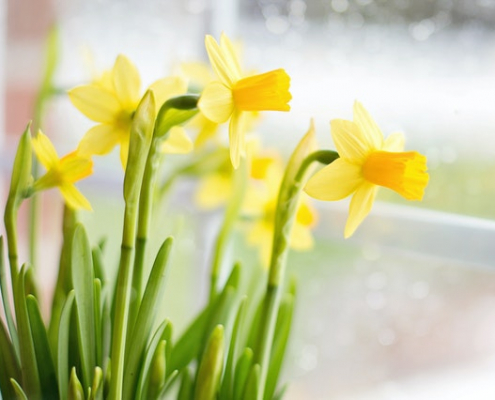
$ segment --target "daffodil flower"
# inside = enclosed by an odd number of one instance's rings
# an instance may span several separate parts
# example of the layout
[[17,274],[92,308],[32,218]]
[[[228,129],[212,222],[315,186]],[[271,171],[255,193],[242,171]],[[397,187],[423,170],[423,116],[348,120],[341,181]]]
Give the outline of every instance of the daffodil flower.
[[232,167],[229,160],[228,149],[225,149],[225,157],[216,170],[202,178],[200,181],[194,197],[195,202],[201,209],[210,210],[219,207],[227,203],[231,197],[233,189],[233,180]]
[[398,133],[390,135],[386,140],[377,125],[365,109],[358,101],[354,103],[354,122],[339,119],[331,121],[331,133],[340,158],[319,171],[308,181],[305,190],[310,196],[321,200],[336,201],[353,194],[349,210],[349,215],[345,229],[345,238],[351,236],[370,211],[379,186],[386,187],[395,191],[408,200],[421,200],[429,178],[426,163],[426,157],[414,151],[403,152],[404,144],[404,137]]
[[218,123],[224,123],[230,119],[229,130],[230,151],[231,161],[235,169],[239,166],[241,154],[245,152],[245,124],[243,116],[246,111],[264,111],[268,110],[281,111],[290,111],[288,103],[292,97],[289,91],[290,77],[282,68],[261,74],[243,77],[232,43],[225,34],[221,35],[220,46],[213,37],[207,35],[205,41],[206,47],[211,64],[219,80],[208,84],[201,95],[198,106],[203,114],[212,121]]
[[32,139],[32,144],[37,158],[47,171],[45,174],[35,181],[33,187],[34,191],[39,191],[49,189],[54,187],[58,187],[62,194],[67,205],[73,209],[84,209],[91,210],[91,206],[89,202],[79,191],[75,186],[74,183],[92,174],[92,168],[93,164],[92,160],[77,153],[73,152],[61,158],[59,158],[55,149],[48,137],[40,131],[36,137]]
[[[125,168],[127,161],[131,125],[133,116],[141,99],[141,80],[138,70],[127,57],[119,54],[111,71],[106,71],[97,79],[90,84],[78,86],[69,91],[69,97],[74,106],[88,118],[99,123],[86,133],[79,144],[78,152],[83,155],[101,155],[109,153],[116,145],[120,145],[120,156],[123,168]],[[153,91],[158,112],[159,107],[169,98],[186,93],[187,89],[187,84],[184,79],[177,77],[167,77],[154,82],[148,89]],[[170,134],[168,139],[177,141],[178,130],[174,130],[174,134]],[[181,139],[183,139],[183,132],[179,132]],[[191,145],[187,142],[186,146],[190,149]],[[186,139],[180,142],[185,143]]]

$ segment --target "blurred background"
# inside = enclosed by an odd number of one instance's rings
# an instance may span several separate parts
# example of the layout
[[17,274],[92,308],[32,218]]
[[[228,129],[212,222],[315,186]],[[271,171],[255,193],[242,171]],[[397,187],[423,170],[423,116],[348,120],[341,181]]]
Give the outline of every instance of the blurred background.
[[[431,180],[423,202],[407,205],[396,194],[383,190],[371,216],[351,240],[341,240],[347,204],[318,204],[320,215],[315,252],[293,255],[290,269],[299,279],[299,308],[285,376],[293,381],[287,393],[288,400],[303,399],[495,399],[495,204],[495,0],[33,0],[0,0],[0,143],[3,201],[14,147],[33,113],[34,100],[43,73],[44,45],[48,30],[55,22],[60,29],[61,57],[55,80],[61,94],[50,103],[43,129],[56,139],[60,152],[70,149],[91,125],[69,102],[63,91],[92,78],[92,71],[110,68],[119,53],[124,53],[138,66],[145,85],[175,69],[180,61],[205,61],[204,34],[219,36],[222,31],[242,43],[243,65],[262,71],[282,67],[291,75],[291,114],[267,113],[259,128],[264,143],[288,154],[308,127],[310,118],[315,119],[320,147],[332,148],[328,120],[335,118],[352,119],[352,104],[357,99],[364,104],[386,135],[399,130],[405,133],[407,146],[427,155]],[[81,185],[92,201],[99,201],[102,209],[87,219],[89,227],[103,234],[116,203],[108,200],[107,192],[118,197],[119,165],[103,166],[111,178],[95,178]],[[44,240],[51,243],[57,237],[61,210],[60,198],[56,192],[45,200]],[[179,221],[172,226],[189,245],[195,235]],[[44,248],[43,263],[56,260],[56,249]],[[194,214],[194,206],[181,202],[185,216]],[[198,274],[182,270],[179,277],[185,282]],[[193,305],[185,300],[176,312],[188,312]],[[209,252],[200,245],[198,258]]]

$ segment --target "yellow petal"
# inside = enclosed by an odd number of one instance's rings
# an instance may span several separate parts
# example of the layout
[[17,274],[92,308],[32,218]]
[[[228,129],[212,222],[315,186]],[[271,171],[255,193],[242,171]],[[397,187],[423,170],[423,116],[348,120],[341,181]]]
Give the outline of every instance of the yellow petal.
[[304,251],[309,250],[314,247],[314,239],[310,229],[306,226],[296,223],[293,226],[290,239],[290,247],[295,250],[300,251]]
[[233,74],[236,80],[241,78],[241,70],[235,46],[233,44],[226,34],[222,32],[220,40],[220,46],[223,51],[223,53],[228,65],[231,67]]
[[341,158],[330,164],[319,171],[312,177],[309,180],[304,190],[311,197],[321,200],[333,201],[340,200],[348,196],[356,190],[364,181],[364,179],[361,174],[361,166],[352,164]]
[[261,264],[266,268],[269,266],[273,239],[273,224],[268,224],[261,220],[252,225],[247,235],[246,239],[249,244],[258,248]]
[[95,126],[86,132],[86,133],[81,140],[78,147],[78,151],[81,155],[88,156],[96,154],[97,155],[103,155],[109,153],[121,140],[123,134],[122,130],[111,125],[103,124]]
[[230,87],[240,78],[237,73],[237,66],[232,63],[231,54],[225,54],[225,51],[221,48],[213,37],[208,34],[205,39],[205,44],[209,59],[213,69],[216,73],[223,84]]
[[194,119],[193,124],[195,126],[199,126],[200,128],[199,132],[196,138],[194,145],[195,148],[199,148],[203,146],[207,141],[215,137],[215,136],[218,131],[219,124],[209,120],[203,114],[199,113]]
[[357,163],[363,162],[366,156],[372,149],[368,147],[367,143],[363,137],[362,132],[354,122],[338,119],[330,121],[331,127],[331,132],[333,140],[340,157],[350,162]]
[[402,133],[396,132],[388,136],[384,143],[382,150],[386,151],[395,152],[400,152],[404,151],[405,143],[404,135]]
[[86,157],[81,157],[77,152],[73,152],[63,157],[60,161],[60,171],[62,175],[65,182],[73,183],[86,177],[92,174],[93,163],[91,159]]
[[75,210],[81,209],[85,209],[91,211],[93,211],[89,202],[79,191],[73,184],[66,184],[59,187],[60,190],[68,207]]
[[300,224],[300,225],[308,227],[314,227],[317,221],[317,214],[315,209],[311,205],[307,196],[303,199],[306,201],[301,201],[296,214],[296,223]]
[[269,201],[270,203],[270,194],[268,188],[263,185],[249,185],[242,203],[242,212],[247,215],[252,216],[258,217],[264,214],[268,208],[270,208]]
[[124,55],[119,55],[116,60],[112,71],[113,75],[113,85],[118,99],[125,110],[134,110],[139,102],[140,98],[141,80],[136,66]]
[[234,109],[234,104],[232,92],[228,87],[219,82],[212,82],[206,86],[202,94],[198,103],[198,107],[205,116],[210,120],[217,123],[225,123],[231,115]]
[[52,169],[57,167],[59,163],[59,158],[55,149],[49,138],[45,135],[40,130],[37,135],[37,136],[32,139],[32,145],[38,159],[43,166],[48,170]]
[[237,109],[245,111],[261,111],[265,110],[280,111],[289,111],[290,107],[288,103],[292,97],[289,91],[290,83],[290,77],[283,69],[279,69],[261,74],[251,76],[238,80],[234,85],[232,90],[235,106]]
[[229,138],[230,156],[233,167],[236,169],[238,168],[240,161],[241,155],[244,155],[245,149],[245,133],[242,129],[242,112],[236,111],[232,115],[231,120],[229,126]]
[[361,130],[366,143],[368,148],[373,149],[381,149],[383,146],[383,134],[375,122],[367,111],[362,105],[362,104],[357,101],[354,104],[354,122],[358,125]]
[[148,89],[152,90],[155,98],[155,103],[158,111],[164,102],[170,98],[183,94],[187,92],[187,81],[180,77],[167,77],[156,81],[150,85]]
[[220,174],[216,174],[207,177],[201,180],[198,189],[195,194],[195,201],[201,208],[210,209],[218,207],[226,203],[231,196],[232,188],[232,180],[227,176]]
[[71,101],[76,108],[87,117],[95,122],[106,123],[111,123],[117,119],[122,112],[121,105],[114,93],[108,91],[97,85],[81,85],[69,91],[68,94]]
[[378,186],[365,182],[356,191],[350,203],[349,212],[344,235],[346,239],[351,236],[364,219],[369,213],[372,207],[377,192]]
[[130,135],[126,135],[121,137],[120,146],[120,157],[122,166],[124,170],[126,169],[128,156],[129,151],[129,147]]
[[166,140],[162,144],[160,149],[162,153],[175,154],[186,154],[192,151],[193,147],[193,143],[186,133],[183,127],[176,126],[171,128],[168,136]]
[[201,62],[189,62],[187,63],[182,63],[180,66],[180,72],[189,80],[191,85],[195,87],[199,91],[210,82],[213,78],[212,72],[208,64]]

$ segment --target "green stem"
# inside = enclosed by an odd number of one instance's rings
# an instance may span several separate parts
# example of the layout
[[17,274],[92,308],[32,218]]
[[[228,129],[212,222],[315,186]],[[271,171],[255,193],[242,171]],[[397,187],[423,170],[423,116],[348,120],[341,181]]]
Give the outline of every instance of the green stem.
[[125,173],[123,190],[125,203],[124,220],[120,259],[115,292],[115,311],[112,337],[111,360],[111,377],[110,390],[108,398],[112,400],[121,400],[122,396],[128,322],[129,318],[129,308],[131,293],[134,243],[136,239],[136,233],[139,199],[147,157],[149,153],[152,139],[155,119],[155,103],[152,91],[147,91],[137,108],[131,128],[130,135],[129,155]]
[[222,263],[224,259],[225,252],[228,246],[233,228],[240,212],[246,189],[248,179],[247,172],[247,167],[245,162],[242,161],[238,169],[233,171],[233,190],[232,197],[229,202],[226,210],[224,219],[215,243],[215,247],[212,265],[210,275],[210,292],[209,296],[210,302],[217,296],[218,279],[221,272]]
[[[17,226],[16,222],[17,218],[17,209],[14,205],[10,197],[7,202],[4,220],[7,242],[9,263],[11,279],[11,287],[14,292],[15,285],[18,279],[18,273],[19,269],[18,264],[17,241]],[[8,328],[17,358],[19,361],[20,357],[19,341],[14,321],[14,317],[7,298],[7,294],[2,292],[3,297],[4,295],[4,305]],[[3,284],[2,289],[5,287]]]
[[18,263],[17,240],[17,227],[16,223],[17,217],[17,210],[9,204],[11,202],[8,202],[6,208],[4,220],[7,240],[8,248],[8,255],[11,275],[12,287],[15,287],[15,283],[17,279],[19,268]]
[[261,316],[260,327],[258,337],[257,350],[255,354],[255,362],[261,365],[259,390],[257,400],[264,400],[265,387],[273,340],[285,273],[289,248],[291,232],[297,211],[298,201],[305,182],[308,168],[314,161],[329,164],[339,157],[336,152],[323,150],[312,153],[304,159],[291,183],[286,175],[282,184],[277,203],[277,213],[275,219],[274,236],[269,275]]
[[139,200],[139,211],[137,227],[136,244],[136,248],[132,278],[132,295],[129,314],[129,326],[133,325],[139,309],[142,295],[142,286],[145,255],[149,232],[152,212],[153,192],[153,188],[155,187],[160,156],[158,149],[159,140],[153,138],[147,159]]
[[136,219],[137,209],[135,204],[126,203],[124,218],[124,225],[123,234],[115,297],[115,316],[112,337],[111,361],[112,381],[112,385],[109,399],[122,399],[122,384],[124,366],[125,346],[127,334],[131,288],[132,266],[132,258],[134,247],[134,242],[136,227]]

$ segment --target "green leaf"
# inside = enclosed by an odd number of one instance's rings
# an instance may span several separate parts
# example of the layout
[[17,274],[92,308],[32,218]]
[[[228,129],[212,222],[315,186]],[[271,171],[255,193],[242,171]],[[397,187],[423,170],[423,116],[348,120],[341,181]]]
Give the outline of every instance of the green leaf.
[[194,400],[213,400],[216,398],[222,373],[224,361],[225,342],[224,335],[224,327],[221,325],[217,325],[211,335],[206,346],[198,371],[194,394]]
[[[72,242],[75,226],[77,222],[77,213],[66,206],[65,205],[63,216],[63,242],[60,256],[57,280],[54,291],[51,312],[51,316],[48,330],[49,342],[53,351],[57,348],[58,333],[60,317],[63,308],[67,298],[68,293],[73,289],[72,284],[72,280],[70,276],[70,267],[72,247]],[[54,359],[56,359],[56,354],[54,354]]]
[[288,340],[290,333],[294,307],[294,298],[292,294],[287,294],[280,304],[275,332],[274,342],[272,346],[272,352],[266,382],[264,400],[272,399],[274,395],[283,362]]
[[167,379],[160,392],[157,397],[157,399],[163,399],[170,388],[172,387],[179,376],[179,372],[176,370],[174,370]]
[[178,397],[177,395],[177,400],[190,400],[192,399],[193,389],[193,382],[189,368],[185,367],[182,371],[180,375],[181,377],[181,384],[179,390]]
[[78,224],[75,229],[72,245],[72,256],[71,265],[72,281],[74,289],[77,320],[77,326],[79,349],[82,367],[82,377],[83,387],[87,388],[91,386],[93,372],[96,365],[96,340],[95,317],[94,269],[92,263],[92,255],[88,239],[85,231],[82,225]]
[[68,394],[69,370],[69,342],[71,318],[72,309],[75,296],[73,289],[68,295],[61,312],[60,321],[58,331],[57,354],[57,372],[60,398],[63,399],[67,398]]
[[[0,236],[0,290],[2,298],[2,303],[6,318],[9,331],[10,337],[12,341],[12,348],[14,352],[14,355],[17,365],[19,360],[19,350],[18,337],[11,308],[8,294],[7,281],[7,277],[5,265],[4,260],[5,259],[4,252],[4,247],[3,236]],[[11,386],[10,381],[6,384],[10,388]]]
[[41,390],[40,381],[36,358],[36,354],[33,342],[26,302],[25,284],[26,280],[26,275],[28,268],[24,265],[21,269],[17,279],[14,291],[14,298],[19,338],[20,351],[22,370],[22,375],[23,389],[28,397],[35,399],[41,398]]
[[151,367],[148,382],[147,394],[146,399],[152,399],[159,398],[159,394],[165,385],[166,377],[166,361],[165,350],[167,344],[165,340],[161,340],[156,348]]
[[15,397],[15,393],[10,380],[11,378],[20,381],[21,377],[21,372],[20,367],[16,358],[15,351],[14,349],[2,320],[0,320],[0,392],[3,398],[7,399]]
[[244,397],[243,395],[243,400],[256,400],[258,395],[258,391],[260,383],[260,373],[261,373],[259,364],[255,364],[251,369],[245,388]]
[[100,279],[96,278],[94,280],[94,309],[95,339],[95,363],[98,365],[103,365],[102,332],[102,323],[101,316],[102,312],[101,303],[101,283]]
[[97,246],[92,248],[92,257],[93,261],[94,271],[95,278],[99,279],[102,284],[104,284],[105,280],[105,274],[104,272],[105,270],[103,261],[102,250],[99,246]]
[[237,309],[235,299],[237,286],[239,282],[240,267],[236,266],[233,270],[221,294],[216,297],[212,302],[206,306],[186,330],[173,347],[170,358],[170,370],[181,370],[187,366],[194,358],[199,358],[204,350],[204,346],[207,341],[209,336],[216,325],[220,324],[226,326]]
[[171,370],[183,370],[193,359],[198,357],[203,345],[204,332],[209,321],[209,314],[214,305],[212,305],[205,308],[188,327],[173,347],[171,352],[169,365]]
[[224,287],[217,300],[213,301],[215,305],[212,309],[208,318],[209,322],[204,333],[203,343],[205,343],[215,326],[219,324],[228,327],[237,309],[238,302],[236,301],[237,291],[239,285],[241,268],[239,264],[235,264],[229,277]]
[[8,203],[6,209],[17,209],[22,201],[30,191],[32,180],[31,170],[32,162],[32,151],[30,123],[29,123],[20,139],[13,167],[9,194],[8,199]]
[[[148,382],[149,376],[149,372],[156,349],[158,345],[163,338],[164,331],[168,323],[166,320],[161,323],[157,329],[144,353],[141,365],[137,387],[135,393],[135,400],[146,399],[145,395],[146,393],[146,386]],[[125,390],[124,393],[125,396]]]
[[241,329],[245,315],[246,301],[245,296],[241,301],[238,310],[236,320],[234,325],[226,363],[224,376],[222,380],[222,385],[220,399],[231,399],[233,395],[233,384],[235,364],[234,364],[237,357],[237,346],[240,339]]
[[10,380],[14,390],[16,399],[19,400],[28,400],[28,398],[27,396],[20,385],[19,384],[15,379],[12,379]]
[[103,372],[101,368],[100,367],[96,367],[94,373],[93,381],[90,392],[89,400],[92,400],[103,399]]
[[36,298],[32,295],[28,295],[26,300],[27,308],[34,346],[39,374],[41,389],[44,398],[58,398],[57,376],[55,370],[54,363],[52,358],[47,335]]
[[67,399],[70,400],[85,400],[83,387],[82,386],[80,381],[77,376],[76,369],[74,366],[71,371],[70,379],[69,384],[68,396]]
[[234,379],[234,387],[233,400],[242,400],[245,389],[246,383],[250,372],[253,359],[253,351],[249,348],[245,348],[238,361],[237,362]]
[[150,336],[152,327],[156,319],[156,304],[159,304],[162,300],[165,288],[165,282],[166,270],[173,241],[172,238],[167,238],[162,245],[157,255],[147,283],[134,328],[130,337],[126,364],[124,372],[124,398],[133,398],[138,376],[138,372],[143,353]]
[[198,113],[197,102],[200,96],[194,95],[183,95],[167,100],[161,107],[156,117],[154,137],[159,138],[165,138],[171,128],[175,126],[183,124]]

